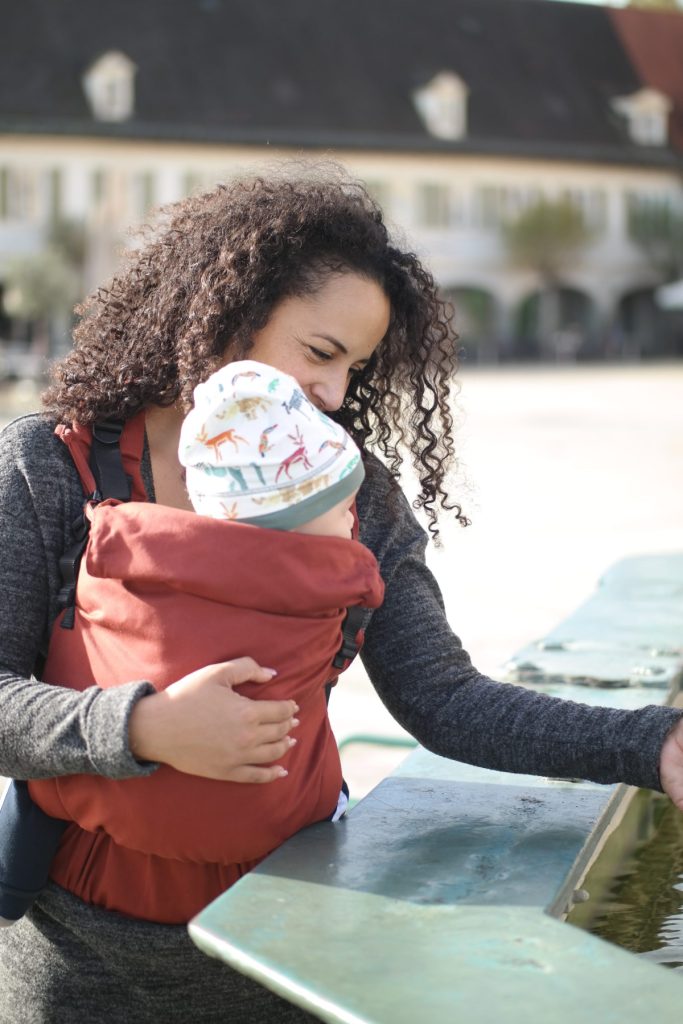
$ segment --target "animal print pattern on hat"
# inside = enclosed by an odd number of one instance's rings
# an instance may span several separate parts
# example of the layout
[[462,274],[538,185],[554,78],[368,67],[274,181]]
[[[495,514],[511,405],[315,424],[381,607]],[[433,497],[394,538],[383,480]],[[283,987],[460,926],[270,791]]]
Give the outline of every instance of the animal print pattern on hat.
[[253,360],[242,360],[222,367],[194,390],[195,404],[182,425],[178,459],[187,471],[186,483],[193,506],[199,514],[286,530],[295,528],[323,514],[359,488],[365,474],[359,450],[345,430],[320,411],[308,400],[294,378]]

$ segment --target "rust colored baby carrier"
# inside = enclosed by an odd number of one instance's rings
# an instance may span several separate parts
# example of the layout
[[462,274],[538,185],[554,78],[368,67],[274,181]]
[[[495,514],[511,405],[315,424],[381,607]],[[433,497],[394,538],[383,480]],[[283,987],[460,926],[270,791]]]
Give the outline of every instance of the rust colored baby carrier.
[[[167,923],[184,922],[297,830],[333,814],[342,783],[338,752],[327,714],[325,684],[335,675],[347,606],[377,607],[384,590],[373,554],[355,541],[278,531],[212,519],[148,502],[139,468],[145,431],[143,413],[127,423],[119,440],[102,456],[114,476],[123,469],[122,490],[130,481],[132,501],[90,501],[85,505],[84,552],[66,552],[62,610],[53,630],[42,679],[81,690],[93,685],[108,688],[147,678],[158,691],[197,668],[248,654],[279,672],[270,684],[241,684],[239,692],[251,698],[294,699],[300,707],[297,743],[281,760],[289,776],[264,786],[215,781],[181,773],[164,764],[147,776],[117,781],[93,775],[77,775],[30,782],[30,795],[47,814],[70,821],[50,870],[51,879],[87,901],[134,916]],[[100,496],[90,465],[92,431],[78,426],[57,429],[76,463],[86,494]]]

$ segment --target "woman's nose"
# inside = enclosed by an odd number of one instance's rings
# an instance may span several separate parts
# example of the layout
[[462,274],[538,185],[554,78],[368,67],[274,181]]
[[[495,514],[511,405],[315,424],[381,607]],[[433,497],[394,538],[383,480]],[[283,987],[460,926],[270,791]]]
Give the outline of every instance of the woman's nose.
[[325,412],[333,412],[339,409],[343,403],[348,383],[346,375],[340,374],[315,383],[310,386],[310,391],[313,402]]

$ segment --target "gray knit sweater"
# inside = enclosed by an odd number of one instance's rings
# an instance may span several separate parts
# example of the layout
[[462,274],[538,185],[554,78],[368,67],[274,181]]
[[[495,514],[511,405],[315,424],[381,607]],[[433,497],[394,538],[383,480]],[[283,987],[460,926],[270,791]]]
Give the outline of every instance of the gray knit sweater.
[[[546,697],[520,687],[498,684],[478,673],[446,620],[438,587],[424,561],[426,536],[386,470],[372,458],[359,496],[360,538],[376,555],[386,587],[385,603],[369,619],[362,657],[372,683],[392,715],[427,748],[444,756],[503,770],[609,782],[618,781],[659,789],[658,757],[663,739],[682,712],[654,706],[636,712],[596,708]],[[0,624],[0,774],[17,777],[37,777],[87,771],[117,778],[145,774],[154,768],[134,761],[127,743],[127,723],[132,706],[151,689],[144,681],[104,690],[92,688],[83,693],[31,681],[29,676],[55,616],[59,581],[58,559],[70,541],[70,531],[81,510],[82,488],[66,446],[53,435],[51,424],[37,414],[16,420],[0,434]],[[146,488],[154,496],[148,452],[142,466]],[[259,651],[244,651],[258,659]]]

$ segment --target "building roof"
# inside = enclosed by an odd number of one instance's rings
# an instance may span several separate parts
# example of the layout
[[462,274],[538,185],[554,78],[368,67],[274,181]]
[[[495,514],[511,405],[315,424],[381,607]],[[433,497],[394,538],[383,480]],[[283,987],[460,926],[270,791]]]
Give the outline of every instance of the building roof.
[[[0,128],[2,132],[38,133],[284,145],[497,153],[665,165],[679,164],[683,156],[671,148],[636,146],[610,101],[642,89],[644,71],[621,40],[627,35],[606,9],[575,3],[553,3],[546,0],[310,0],[90,0],[23,0],[3,6],[0,39]],[[98,57],[112,49],[124,53],[136,66],[134,116],[121,124],[94,119],[82,87],[82,76]],[[459,75],[468,88],[468,131],[462,141],[439,140],[428,133],[414,106],[413,93],[445,69]],[[678,114],[683,116],[683,98],[677,93]]]

